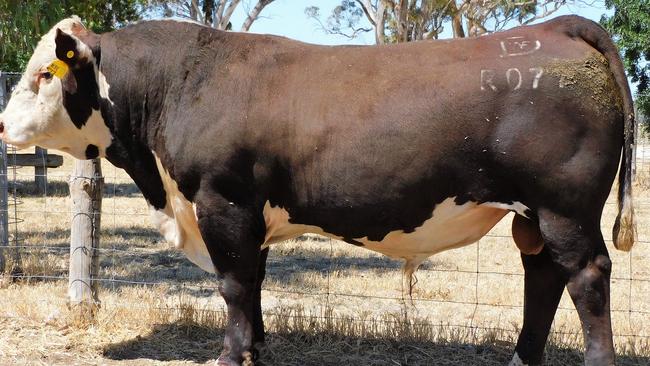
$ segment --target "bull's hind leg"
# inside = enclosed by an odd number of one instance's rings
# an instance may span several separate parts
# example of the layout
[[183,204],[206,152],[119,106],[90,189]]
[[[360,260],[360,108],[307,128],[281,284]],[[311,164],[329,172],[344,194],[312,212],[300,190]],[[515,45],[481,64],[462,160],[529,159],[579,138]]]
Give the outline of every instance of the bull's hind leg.
[[525,271],[525,281],[524,318],[523,327],[518,339],[513,359],[509,365],[513,366],[530,365],[542,365],[543,354],[550,327],[567,280],[565,276],[559,272],[550,255],[548,249],[544,248],[539,254],[535,255],[522,254],[522,260]]
[[547,249],[553,261],[561,272],[568,278],[567,288],[578,312],[582,325],[585,344],[585,364],[589,366],[604,366],[614,365],[615,359],[612,335],[610,312],[610,285],[611,263],[600,229],[599,221],[599,215],[591,213],[584,217],[576,218],[569,218],[557,213],[546,210],[538,211],[541,232]]

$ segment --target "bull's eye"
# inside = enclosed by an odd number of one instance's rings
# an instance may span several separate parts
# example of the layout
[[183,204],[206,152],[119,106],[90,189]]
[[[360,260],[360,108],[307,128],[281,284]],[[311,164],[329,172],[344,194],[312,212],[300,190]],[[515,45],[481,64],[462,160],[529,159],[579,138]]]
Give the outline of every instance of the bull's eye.
[[47,79],[45,80],[49,80],[51,79],[53,75],[48,71],[46,71],[41,74],[43,78]]

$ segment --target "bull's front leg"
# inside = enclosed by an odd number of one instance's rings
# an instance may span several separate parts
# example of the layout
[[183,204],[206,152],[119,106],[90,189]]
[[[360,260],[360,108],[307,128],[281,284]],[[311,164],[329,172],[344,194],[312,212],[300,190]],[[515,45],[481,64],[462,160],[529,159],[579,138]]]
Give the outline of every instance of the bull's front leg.
[[233,202],[214,192],[198,192],[196,200],[198,225],[220,279],[219,290],[227,306],[227,322],[223,349],[216,363],[220,366],[252,365],[254,357],[253,340],[258,340],[261,325],[259,317],[260,299],[258,287],[259,266],[262,258],[261,245],[264,239],[265,228],[261,210],[257,211],[252,205]]
[[266,263],[269,252],[269,248],[268,247],[262,251],[258,265],[258,270],[255,293],[254,292],[253,327],[254,332],[253,339],[253,345],[256,350],[262,347],[265,341],[264,325],[261,304],[261,291],[266,272]]

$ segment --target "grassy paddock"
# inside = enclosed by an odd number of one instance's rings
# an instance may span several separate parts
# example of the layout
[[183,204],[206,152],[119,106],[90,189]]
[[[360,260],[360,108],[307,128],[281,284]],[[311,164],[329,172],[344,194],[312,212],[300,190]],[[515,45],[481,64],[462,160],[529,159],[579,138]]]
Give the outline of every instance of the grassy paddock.
[[[272,246],[263,300],[269,336],[261,361],[267,365],[339,365],[352,364],[385,365],[504,365],[510,356],[521,322],[523,299],[523,275],[518,253],[509,236],[509,215],[476,245],[445,252],[431,258],[417,273],[418,280],[411,299],[404,296],[400,262],[350,245],[314,236]],[[5,252],[12,270],[34,277],[16,281],[5,277],[0,288],[0,364],[72,364],[167,365],[211,363],[218,354],[222,338],[224,304],[217,293],[215,277],[200,270],[167,244],[149,224],[146,204],[128,176],[104,162],[106,185],[103,205],[100,268],[101,306],[93,323],[85,322],[65,304],[70,215],[66,184],[72,163],[67,159],[63,168],[50,170],[48,196],[36,195],[29,168],[18,169],[16,189],[22,203],[16,206],[20,220],[17,243],[25,247]],[[650,172],[650,162],[638,171],[635,197],[640,241],[630,254],[618,252],[608,243],[614,264],[612,287],[613,320],[620,365],[650,365],[650,193],[647,176]],[[580,364],[582,343],[578,318],[566,293],[554,324],[554,332],[547,351],[547,365]],[[609,240],[617,206],[613,194],[605,209],[602,227],[605,238]]]

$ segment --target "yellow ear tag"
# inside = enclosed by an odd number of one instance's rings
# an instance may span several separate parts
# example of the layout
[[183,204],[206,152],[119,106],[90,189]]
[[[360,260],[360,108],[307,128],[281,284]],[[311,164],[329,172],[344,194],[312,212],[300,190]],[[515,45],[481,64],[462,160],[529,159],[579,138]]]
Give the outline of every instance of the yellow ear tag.
[[68,59],[72,59],[74,56],[74,52],[71,50],[67,52],[66,56]]
[[55,59],[47,68],[47,70],[53,75],[61,79],[63,79],[67,73],[69,69],[68,65],[64,62],[58,59]]

